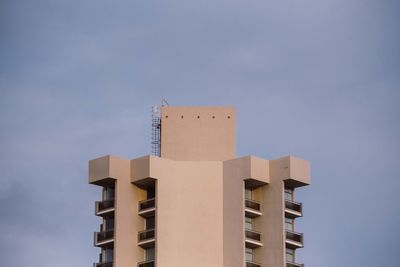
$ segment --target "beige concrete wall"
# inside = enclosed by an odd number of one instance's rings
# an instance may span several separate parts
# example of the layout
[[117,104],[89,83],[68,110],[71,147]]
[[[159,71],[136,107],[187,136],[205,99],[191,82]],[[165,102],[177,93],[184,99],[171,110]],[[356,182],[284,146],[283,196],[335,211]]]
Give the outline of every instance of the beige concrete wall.
[[263,247],[256,249],[256,257],[263,265],[263,267],[281,267],[285,266],[285,243],[284,220],[284,189],[283,176],[284,178],[286,169],[279,167],[274,160],[270,161],[270,184],[261,189],[261,203],[263,207],[263,215],[257,219],[257,227],[262,227],[263,237]]
[[236,113],[234,107],[171,107],[167,106],[162,108],[161,129],[161,156],[164,158],[186,161],[208,160],[211,161],[221,161],[236,158]]
[[250,167],[250,176],[244,178],[250,178],[255,179],[268,183],[270,182],[269,165],[269,161],[258,157],[252,156],[248,156],[249,163]]
[[245,249],[244,224],[244,178],[246,178],[250,170],[247,159],[235,159],[235,160],[224,161],[223,176],[223,216],[224,214],[223,223],[223,234],[224,250],[223,248],[224,262],[223,267],[245,267],[244,254]]
[[181,162],[164,159],[149,165],[153,168],[157,168],[160,174],[157,178],[157,267],[164,267],[206,267],[223,267],[223,256],[221,252],[223,248],[222,229],[223,214],[222,197],[222,162]]
[[[131,170],[132,168],[131,179],[132,183],[134,183],[140,180],[148,178],[153,178],[153,179],[164,176],[164,170],[161,166],[165,166],[164,162],[169,162],[168,159],[162,158],[155,156],[146,156],[142,157],[131,160]],[[176,161],[172,161],[170,162],[174,162]]]
[[291,156],[287,156],[274,160],[276,168],[279,168],[281,173],[281,179],[285,181],[286,183],[290,183],[293,187],[297,187],[309,185],[311,181],[311,166],[309,161],[297,157]]
[[121,159],[115,162],[111,169],[118,167],[119,172],[117,178],[115,188],[115,221],[114,266],[117,267],[136,266],[138,261],[144,261],[144,254],[142,249],[137,246],[137,237],[138,231],[144,229],[144,220],[138,216],[138,211],[137,209],[138,201],[145,198],[145,191],[142,190],[132,185],[130,180],[131,176],[130,160],[125,159]]
[[297,157],[291,156],[289,157],[290,163],[290,179],[293,179],[302,183],[305,185],[309,185],[311,181],[311,163],[308,161]]
[[150,168],[150,160],[149,160],[151,156],[144,156],[131,160],[131,178],[132,182],[143,179],[152,177],[155,175],[150,174],[151,169]]
[[109,167],[110,165],[110,156],[108,155],[106,156],[100,157],[89,161],[89,174],[88,178],[89,178],[88,182],[90,183],[94,183],[100,180],[107,178],[112,177],[110,171]]

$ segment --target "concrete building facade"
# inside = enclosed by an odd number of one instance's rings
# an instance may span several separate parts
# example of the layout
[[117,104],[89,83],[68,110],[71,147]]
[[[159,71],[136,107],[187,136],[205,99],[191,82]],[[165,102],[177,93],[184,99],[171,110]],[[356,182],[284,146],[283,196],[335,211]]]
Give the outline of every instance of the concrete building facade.
[[233,107],[177,107],[163,106],[161,112],[158,127],[160,131],[160,154],[156,156],[150,155],[130,160],[114,156],[105,156],[89,161],[89,183],[103,187],[102,201],[96,202],[96,215],[102,217],[102,223],[98,232],[94,233],[94,244],[101,249],[100,257],[95,267],[249,267],[300,267],[304,265],[296,262],[296,250],[303,247],[303,234],[295,231],[295,220],[302,215],[302,204],[295,201],[295,189],[310,184],[310,162],[291,156],[270,160],[249,156],[237,158],[236,151],[236,113]]

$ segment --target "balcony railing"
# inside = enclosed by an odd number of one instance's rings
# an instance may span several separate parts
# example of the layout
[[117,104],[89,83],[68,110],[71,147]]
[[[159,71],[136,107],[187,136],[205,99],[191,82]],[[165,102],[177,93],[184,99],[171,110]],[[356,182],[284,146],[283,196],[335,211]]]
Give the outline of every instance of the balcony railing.
[[304,264],[295,263],[291,262],[287,262],[286,265],[286,267],[304,267]]
[[143,248],[150,248],[155,246],[155,229],[147,229],[149,230],[145,230],[138,233],[138,245],[142,247]]
[[153,260],[146,260],[148,261],[139,262],[137,266],[140,267],[154,267],[155,265],[155,261]]
[[296,232],[288,230],[286,230],[286,240],[288,245],[292,245],[294,247],[303,247],[303,234],[301,233]]
[[259,202],[249,199],[245,199],[245,216],[250,218],[254,218],[262,215],[261,209],[261,205]]
[[247,229],[245,231],[246,238],[258,241],[259,242],[261,242],[261,233],[253,230]]
[[99,246],[105,243],[110,243],[107,241],[112,241],[114,237],[114,230],[105,230],[107,231],[95,232],[95,245],[98,246]]
[[147,199],[139,202],[138,207],[139,215],[146,218],[149,217],[154,216],[155,212],[155,198],[150,198],[152,199]]
[[262,246],[261,237],[261,233],[253,230],[247,229],[245,230],[245,234],[246,240],[245,238],[246,247],[253,248],[261,247]]
[[263,266],[259,263],[258,263],[251,261],[246,261],[246,267],[261,267]]
[[139,214],[139,215],[143,217],[144,218],[148,218],[154,216],[156,212],[156,202],[155,198],[149,198],[151,199],[146,199],[139,202],[139,208],[138,206]]
[[287,215],[289,215],[289,217],[298,217],[302,216],[302,203],[297,202],[290,200],[285,200],[285,208],[288,212],[287,211]]
[[94,263],[93,267],[113,267],[113,262],[103,262],[101,263]]
[[150,239],[154,239],[155,237],[155,229],[147,229],[149,230],[140,231],[138,234],[138,242],[142,242]]
[[245,207],[256,211],[261,211],[261,204],[259,202],[249,199],[245,199]]
[[155,198],[150,198],[152,199],[147,199],[139,202],[139,212],[145,210],[153,208],[155,208]]
[[107,213],[111,211],[113,211],[114,207],[114,199],[109,199],[111,200],[96,201],[96,215],[101,215]]

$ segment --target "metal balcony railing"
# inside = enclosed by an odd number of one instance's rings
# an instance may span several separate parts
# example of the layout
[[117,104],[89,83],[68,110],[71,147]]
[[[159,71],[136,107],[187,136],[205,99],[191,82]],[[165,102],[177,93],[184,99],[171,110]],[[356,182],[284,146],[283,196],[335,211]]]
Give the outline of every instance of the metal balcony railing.
[[96,245],[105,241],[110,240],[114,238],[114,230],[105,230],[107,231],[95,232],[95,243]]
[[100,263],[94,263],[93,267],[113,267],[113,262],[102,262]]
[[245,199],[245,207],[256,211],[261,211],[261,204],[259,202],[249,199]]
[[247,229],[246,228],[245,233],[246,238],[254,240],[258,242],[261,242],[261,234],[260,232],[249,229]]
[[291,262],[287,262],[286,265],[286,267],[304,267],[304,264],[295,263]]
[[138,234],[138,241],[139,243],[144,241],[154,239],[155,237],[155,229],[147,229],[149,230],[140,231]]
[[261,267],[263,266],[259,263],[252,261],[246,261],[246,267]]
[[137,266],[140,267],[154,267],[155,265],[155,260],[146,260],[148,261],[139,262]]
[[96,201],[96,205],[95,203],[96,209],[96,214],[102,213],[103,212],[114,208],[114,199],[109,199],[111,200]]
[[138,208],[139,212],[143,211],[148,209],[155,208],[155,198],[150,198],[152,199],[147,199],[139,202]]
[[303,245],[303,234],[301,233],[296,232],[288,230],[286,230],[286,239],[289,241],[291,241],[299,244],[299,247],[302,247]]
[[290,200],[285,200],[285,208],[292,211],[302,214],[302,203],[297,202]]

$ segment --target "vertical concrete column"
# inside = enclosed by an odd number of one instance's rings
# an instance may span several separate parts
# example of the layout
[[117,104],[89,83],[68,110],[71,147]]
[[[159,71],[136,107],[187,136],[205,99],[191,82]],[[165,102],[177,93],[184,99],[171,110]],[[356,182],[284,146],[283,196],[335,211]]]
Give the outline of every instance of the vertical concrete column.
[[138,231],[144,229],[143,220],[138,215],[137,205],[139,200],[145,198],[145,192],[142,190],[131,184],[131,177],[130,160],[118,158],[111,158],[110,163],[110,168],[116,178],[115,187],[115,231],[114,254],[114,267],[137,266],[138,262],[143,260],[144,254],[142,249],[137,246],[137,237]]
[[284,185],[282,175],[282,167],[279,163],[273,159],[270,163],[270,184],[266,186],[262,193],[263,216],[261,216],[261,222],[264,235],[263,242],[263,246],[257,250],[258,255],[257,256],[263,264],[263,267],[285,267],[285,242],[284,219]]
[[223,165],[223,240],[224,246],[223,250],[224,258],[224,267],[245,267],[244,253],[245,251],[244,224],[244,182],[243,180],[245,176],[246,162],[245,160],[236,160],[225,161]]

